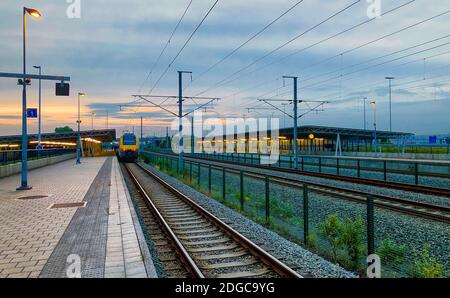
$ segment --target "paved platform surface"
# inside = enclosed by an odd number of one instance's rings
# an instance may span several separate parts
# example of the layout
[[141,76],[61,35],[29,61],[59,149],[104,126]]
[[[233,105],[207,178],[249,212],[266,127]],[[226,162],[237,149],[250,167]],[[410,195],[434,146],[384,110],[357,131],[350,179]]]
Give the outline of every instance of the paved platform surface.
[[[103,158],[85,159],[79,167],[71,160],[29,172],[29,182],[33,187],[32,191],[20,192],[15,190],[21,178],[17,175],[0,180],[0,278],[31,277],[80,277],[85,278],[100,277],[156,277],[155,270],[138,220],[115,157]],[[83,202],[87,205],[83,208],[62,208],[54,209],[48,208],[53,204]],[[23,198],[31,196],[47,196],[43,198]]]

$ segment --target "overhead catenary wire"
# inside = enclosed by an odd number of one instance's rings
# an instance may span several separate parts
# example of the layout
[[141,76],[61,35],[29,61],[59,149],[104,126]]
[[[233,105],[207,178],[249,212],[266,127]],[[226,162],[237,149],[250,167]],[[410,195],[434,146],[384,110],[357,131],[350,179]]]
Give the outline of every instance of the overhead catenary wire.
[[[304,1],[305,0],[302,0],[295,3],[280,15],[273,20],[268,24],[248,38],[247,40],[234,49],[229,53],[214,64],[198,75],[196,77],[191,83],[191,84],[206,74],[229,58],[238,51],[264,32],[270,27],[278,21],[288,14]],[[191,85],[188,85],[184,88],[186,89]]]
[[[298,54],[314,47],[330,40],[348,32],[352,30],[367,24],[375,20],[375,18],[369,19],[358,24],[352,26],[335,34],[328,37],[296,51],[278,59],[260,67],[256,69],[241,75],[225,83],[228,84],[239,79],[260,71],[268,67],[281,62],[289,58]],[[416,1],[417,0],[412,0],[405,3],[383,13],[382,16],[385,16],[406,6]],[[329,58],[324,59],[321,63],[325,62],[337,57],[341,56],[342,53],[336,55]],[[311,67],[302,68],[304,70]],[[367,46],[369,44],[361,46],[362,47]]]
[[210,14],[213,10],[216,5],[218,4],[219,0],[216,0],[202,19],[201,21],[190,35],[181,48],[174,57],[168,65],[160,76],[156,81],[152,87],[150,91],[150,95],[153,91],[164,77],[177,59],[183,51],[193,37],[199,29]]
[[341,9],[335,13],[318,23],[299,34],[288,41],[284,43],[262,56],[258,58],[249,64],[238,70],[232,74],[226,77],[212,86],[203,91],[196,94],[198,96],[217,88],[227,83],[229,83],[226,81],[238,74],[254,65],[260,61],[268,57],[274,53],[285,47],[296,40],[310,32],[327,22],[346,11],[362,1],[358,0],[354,2]]
[[155,68],[158,64],[160,60],[170,44],[175,34],[184,18],[192,4],[193,0],[190,0],[182,15],[178,21],[170,36],[164,46],[157,58],[153,64],[146,78],[142,84],[141,85],[138,92],[136,93],[140,94],[142,89],[145,84],[149,79],[153,72]]

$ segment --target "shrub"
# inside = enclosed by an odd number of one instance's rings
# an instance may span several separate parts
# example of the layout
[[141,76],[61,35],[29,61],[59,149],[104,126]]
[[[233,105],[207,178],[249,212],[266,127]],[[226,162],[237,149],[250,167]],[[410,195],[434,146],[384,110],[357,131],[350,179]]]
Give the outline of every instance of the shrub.
[[358,263],[364,251],[364,222],[361,216],[356,218],[346,218],[341,227],[340,231],[339,240],[339,244],[346,248],[349,258],[351,262],[351,266],[355,269],[358,267]]
[[411,273],[413,277],[422,278],[441,278],[445,277],[444,265],[437,262],[436,258],[430,253],[430,244],[425,244],[421,253],[415,252],[416,256],[416,260],[414,261],[411,269]]
[[318,238],[316,233],[309,233],[307,240],[307,247],[314,251],[317,251],[318,247]]
[[318,224],[318,229],[320,234],[329,242],[331,246],[333,262],[337,260],[337,253],[340,243],[339,238],[341,230],[342,223],[339,219],[337,214],[334,214],[327,217],[326,220]]
[[377,253],[380,257],[383,262],[388,264],[392,266],[399,266],[404,260],[405,256],[406,246],[404,245],[400,245],[393,241],[389,239],[384,239],[381,243],[377,251]]

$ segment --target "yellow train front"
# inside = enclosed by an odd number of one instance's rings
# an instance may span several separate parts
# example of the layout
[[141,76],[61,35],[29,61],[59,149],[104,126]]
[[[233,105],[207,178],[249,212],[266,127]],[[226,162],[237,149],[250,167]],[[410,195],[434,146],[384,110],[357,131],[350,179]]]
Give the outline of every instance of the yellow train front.
[[139,140],[134,133],[124,133],[120,138],[119,146],[117,154],[120,162],[133,162],[137,160],[139,156]]

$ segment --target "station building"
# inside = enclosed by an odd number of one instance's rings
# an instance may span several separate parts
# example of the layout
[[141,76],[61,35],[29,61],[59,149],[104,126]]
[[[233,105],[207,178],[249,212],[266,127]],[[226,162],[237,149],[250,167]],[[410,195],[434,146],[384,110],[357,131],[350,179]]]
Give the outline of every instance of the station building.
[[[104,150],[104,143],[113,143],[116,139],[116,129],[106,129],[104,130],[98,130],[82,131],[80,132],[83,148],[83,152],[85,156],[95,155],[100,155]],[[41,134],[41,145],[46,149],[76,149],[78,136],[77,131],[72,132],[54,133],[47,133]],[[8,136],[0,136],[0,151],[4,151],[21,150],[22,135],[12,135]],[[28,149],[31,150],[35,149],[38,143],[38,134],[28,135]]]
[[[298,144],[300,153],[317,154],[324,154],[336,151],[339,142],[342,151],[347,152],[372,151],[375,132],[371,130],[318,126],[300,126],[297,131],[298,135]],[[253,151],[249,148],[260,148],[261,145],[267,146],[273,141],[270,130],[260,137],[259,132],[256,138],[249,133],[231,136],[224,136],[224,149],[231,141],[234,145],[234,151],[237,152],[237,147],[245,148],[245,152]],[[294,146],[293,135],[294,137],[294,128],[281,128],[278,134],[279,148],[281,154],[292,154]],[[384,131],[377,131],[376,134],[378,144],[386,143],[390,140],[408,139],[412,137],[412,133]],[[208,147],[207,142],[215,143],[215,141],[196,140],[196,149],[201,150]]]

